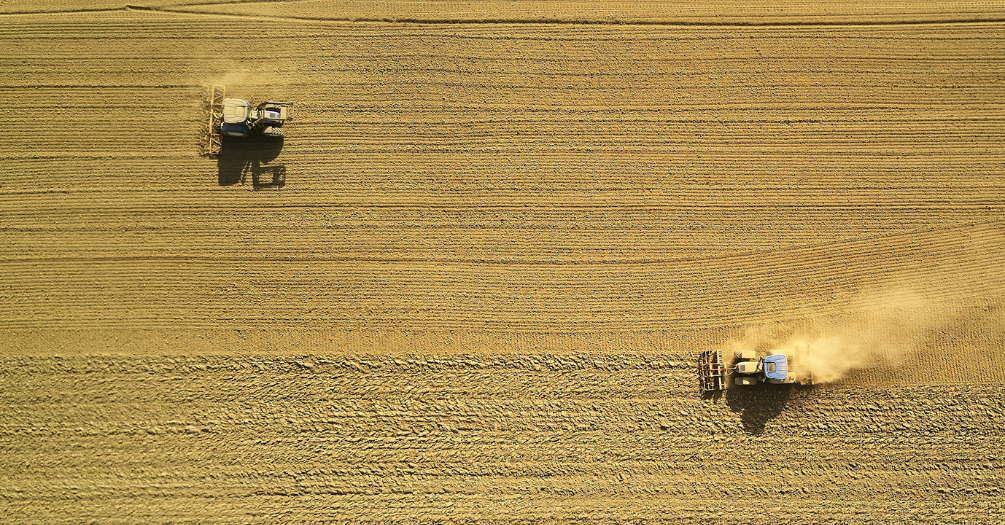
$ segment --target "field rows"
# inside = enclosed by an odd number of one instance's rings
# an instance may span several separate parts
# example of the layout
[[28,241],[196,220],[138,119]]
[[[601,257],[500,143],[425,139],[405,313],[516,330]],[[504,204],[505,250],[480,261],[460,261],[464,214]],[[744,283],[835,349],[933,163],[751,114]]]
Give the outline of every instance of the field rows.
[[[542,519],[583,515],[621,521],[668,508],[692,517],[714,516],[738,498],[779,498],[775,518],[804,516],[807,508],[840,518],[843,512],[936,519],[943,508],[971,517],[998,512],[1005,459],[1001,452],[1003,397],[998,386],[943,387],[827,388],[736,391],[719,400],[702,400],[693,394],[692,362],[681,354],[564,356],[525,354],[493,356],[361,356],[126,358],[122,357],[6,358],[0,368],[6,388],[0,392],[0,466],[0,488],[9,516],[25,522],[59,523],[92,516],[115,520],[142,518],[156,522],[190,518],[194,505],[208,504],[216,520],[269,521],[291,497],[302,503],[286,507],[286,521],[322,518],[430,521],[440,519],[499,518],[502,507],[509,519]],[[782,448],[787,462],[767,470],[762,465]],[[902,501],[903,508],[887,508],[890,499]],[[109,501],[120,507],[108,514]]]
[[[935,4],[919,0],[901,1],[889,4],[829,0],[820,2],[765,0],[752,2],[718,1],[687,5],[667,0],[659,0],[642,4],[628,0],[565,0],[561,1],[535,0],[528,1],[484,0],[457,2],[386,0],[359,2],[348,0],[294,0],[272,3],[225,0],[212,2],[185,0],[155,0],[142,5],[174,12],[191,12],[330,20],[364,20],[468,23],[529,22],[600,23],[736,24],[741,25],[839,23],[872,24],[878,23],[1001,20],[1005,5],[999,1],[988,2],[954,1]],[[33,0],[9,0],[6,10],[39,10]],[[94,0],[62,0],[59,4],[46,6],[43,10],[68,9],[82,1],[93,4]],[[98,0],[98,5],[114,6],[107,0]]]
[[[1002,138],[1003,120],[996,119],[956,120],[934,124],[917,122],[918,129],[907,131],[883,130],[882,137],[875,137],[877,124],[823,125],[759,124],[757,132],[772,138],[763,138],[729,124],[604,121],[517,122],[497,124],[492,122],[447,124],[413,123],[366,125],[356,122],[347,122],[319,129],[304,123],[307,129],[333,138],[316,140],[315,146],[327,152],[323,155],[306,155],[303,162],[306,167],[323,163],[333,155],[351,154],[363,161],[389,155],[406,153],[442,156],[449,167],[451,153],[471,153],[489,155],[553,155],[559,157],[579,153],[608,155],[619,151],[659,157],[677,163],[705,155],[721,156],[722,168],[757,155],[768,161],[813,148],[816,154],[832,156],[848,155],[871,160],[877,157],[912,157],[920,169],[938,170],[942,159],[981,153],[980,144],[999,142]],[[67,145],[62,151],[63,155],[94,153],[100,151],[106,154],[135,154],[142,144],[135,138],[136,129],[143,129],[143,119],[137,116],[120,123],[129,128],[95,137],[75,146]],[[11,157],[30,157],[42,152],[60,149],[67,133],[78,132],[86,137],[87,130],[82,122],[71,126],[40,127],[34,134],[32,148],[12,148]],[[919,159],[918,147],[938,148],[940,141],[944,152],[935,158]],[[91,123],[109,109],[97,108],[92,111],[77,111],[80,117]],[[50,112],[54,118],[67,119],[72,111]],[[178,132],[178,128],[160,133],[165,140]],[[998,152],[983,162],[1002,161]],[[185,126],[190,136],[195,134],[192,126]],[[798,140],[804,133],[814,138]],[[176,148],[172,153],[188,152],[182,148]],[[309,136],[299,135],[298,140],[310,140]],[[423,128],[421,132],[413,132],[416,125]],[[461,150],[459,143],[469,144]],[[147,140],[160,138],[153,134]]]
[[906,0],[885,4],[843,0],[809,1],[758,0],[754,2],[718,1],[687,5],[667,0],[650,1],[643,5],[629,0],[524,0],[520,1],[490,0],[451,2],[400,0],[379,0],[364,2],[348,0],[290,0],[276,3],[233,0],[211,2],[186,0],[145,0],[139,3],[126,3],[119,0],[60,0],[41,3],[36,0],[4,0],[0,5],[0,13],[23,13],[119,9],[132,6],[173,11],[334,20],[397,20],[427,22],[487,22],[512,21],[539,22],[717,24],[761,25],[766,24],[922,22],[1001,20],[1005,4],[999,1],[948,1],[935,4],[921,0]]
[[431,330],[478,329],[561,331],[689,329],[737,325],[842,311],[851,297],[876,290],[910,290],[935,300],[962,301],[965,306],[986,297],[998,297],[1005,286],[1001,272],[987,265],[988,255],[1000,250],[1001,231],[972,227],[962,240],[956,231],[869,241],[860,241],[786,251],[651,263],[497,264],[415,259],[356,260],[329,256],[283,259],[277,256],[218,258],[155,257],[54,259],[41,266],[35,261],[8,262],[0,279],[0,290],[8,298],[0,311],[5,328],[92,327],[113,321],[121,326],[207,326],[225,319],[243,325],[310,326]]
[[[997,522],[1003,510],[1005,411],[1005,89],[1005,5],[1000,2],[708,2],[693,8],[676,2],[327,0],[199,3],[157,0],[129,8],[107,0],[0,0],[0,97],[31,116],[9,120],[0,174],[0,523],[434,523]],[[696,393],[695,353],[708,348],[767,350],[809,344],[795,360],[816,375],[840,369],[833,383],[811,387],[734,389],[704,399]],[[284,143],[228,142],[220,158],[203,158],[207,89],[223,83],[232,97],[294,101],[294,116]],[[263,174],[285,168],[284,187],[271,187]],[[98,9],[104,13],[10,14]],[[813,366],[810,351],[832,354]]]
[[[694,261],[789,250],[806,245],[810,235],[817,244],[844,243],[851,239],[848,229],[869,229],[873,243],[886,244],[892,236],[906,236],[916,244],[930,222],[933,208],[925,207],[872,212],[867,209],[775,209],[686,211],[662,208],[627,208],[603,213],[524,207],[482,208],[477,211],[399,206],[376,209],[351,205],[329,209],[279,208],[201,209],[115,210],[104,215],[71,207],[53,215],[54,224],[7,227],[0,259],[7,262],[109,261],[174,260],[199,264],[203,261],[363,261],[392,263],[398,261],[505,264],[646,264]],[[965,210],[953,209],[955,219],[982,220],[990,213],[983,207]],[[296,233],[308,246],[291,246],[280,241]],[[842,256],[844,250],[834,249],[829,253],[809,255],[810,260]],[[863,255],[889,253],[886,248],[859,246]],[[66,239],[70,232],[87,234],[79,238]],[[716,262],[708,261],[699,264],[716,269]],[[248,228],[248,217],[254,217],[254,228]],[[660,251],[650,245],[667,245]]]
[[[873,26],[697,27],[485,24],[428,25],[273,22],[274,36],[208,17],[125,11],[68,16],[15,16],[0,29],[6,75],[0,91],[12,103],[38,109],[0,161],[0,226],[6,241],[0,249],[0,323],[11,351],[41,348],[30,336],[37,330],[139,330],[286,327],[464,333],[475,348],[475,333],[673,332],[736,327],[841,313],[856,296],[901,288],[974,312],[1001,296],[1004,99],[998,81],[1005,68],[1000,23]],[[233,95],[296,101],[290,137],[281,149],[230,146],[219,160],[199,157],[206,85],[224,83]],[[255,164],[286,167],[286,186],[280,191],[252,192],[247,168]],[[978,353],[994,347],[998,337],[985,331],[968,340]],[[104,348],[107,342],[82,337],[79,350]],[[210,345],[186,332],[180,345]]]
[[[273,163],[298,168],[288,192],[294,205],[327,188],[337,189],[321,202],[415,201],[416,196],[428,201],[465,206],[450,196],[496,198],[528,196],[527,206],[541,199],[617,199],[626,203],[665,205],[667,197],[682,196],[699,205],[767,198],[780,206],[799,206],[803,201],[790,198],[798,193],[814,204],[833,194],[866,204],[882,198],[910,204],[953,199],[963,202],[1000,195],[1003,183],[994,166],[1001,161],[998,154],[980,155],[971,147],[927,157],[917,153],[873,153],[851,152],[846,155],[825,152],[703,151],[691,149],[673,154],[653,150],[632,152],[632,162],[613,151],[502,153],[465,151],[421,153],[357,151],[276,158]],[[112,201],[109,190],[125,194],[146,192],[176,201],[183,198],[193,203],[207,196],[190,191],[196,187],[210,194],[226,161],[211,164],[190,155],[199,145],[194,141],[149,151],[139,139],[130,137],[133,147],[117,143],[104,150],[78,144],[76,152],[60,147],[17,151],[3,162],[13,168],[0,184],[0,197],[14,194],[18,200],[31,193],[63,193],[65,199]],[[770,163],[771,173],[753,163],[758,160]],[[920,175],[914,178],[904,176],[905,167]]]

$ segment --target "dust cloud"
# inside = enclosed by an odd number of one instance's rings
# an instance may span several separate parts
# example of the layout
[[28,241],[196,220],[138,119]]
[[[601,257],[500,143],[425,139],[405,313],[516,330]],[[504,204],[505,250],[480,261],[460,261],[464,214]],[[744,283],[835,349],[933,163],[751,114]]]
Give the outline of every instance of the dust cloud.
[[274,101],[293,101],[297,98],[296,93],[291,91],[289,80],[296,73],[288,71],[278,71],[266,65],[262,65],[228,62],[229,67],[221,67],[216,74],[201,76],[194,81],[204,88],[208,94],[214,85],[221,85],[225,87],[227,97],[243,99],[257,103],[269,100]]
[[958,308],[950,303],[934,301],[913,290],[899,289],[880,293],[858,296],[851,301],[842,315],[816,317],[786,325],[761,326],[750,329],[738,340],[729,341],[724,348],[729,351],[748,349],[782,352],[793,357],[793,371],[801,378],[812,377],[814,383],[825,383],[839,380],[854,370],[894,366],[901,363],[906,357],[924,347],[933,335],[952,323],[959,315]]

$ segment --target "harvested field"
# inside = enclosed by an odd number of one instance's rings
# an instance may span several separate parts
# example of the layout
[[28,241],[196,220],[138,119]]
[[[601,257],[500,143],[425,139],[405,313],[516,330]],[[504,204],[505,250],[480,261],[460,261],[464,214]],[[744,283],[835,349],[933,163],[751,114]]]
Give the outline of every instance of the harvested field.
[[[995,519],[1000,511],[1005,461],[1001,447],[1003,400],[1000,385],[936,386],[903,385],[880,388],[799,388],[781,391],[730,391],[721,403],[699,401],[688,355],[616,355],[593,358],[526,354],[518,357],[382,358],[362,360],[340,357],[21,358],[4,360],[3,435],[6,452],[0,464],[7,474],[0,492],[14,521],[67,522],[90,518],[115,522],[211,520],[246,523],[359,520],[403,523],[472,520],[505,523],[584,519],[601,522],[656,520],[668,511],[684,520],[748,515],[750,501],[770,501],[774,521],[877,521]],[[46,410],[28,410],[42,399]]]
[[[685,8],[666,3],[510,2],[155,2],[139,7],[89,1],[0,0],[0,96],[28,117],[9,122],[0,169],[0,523],[290,522],[644,522],[648,521],[995,522],[1002,510],[1005,370],[1005,7],[995,3],[894,4],[766,3]],[[834,383],[697,396],[693,353],[714,346],[770,347],[804,341],[831,348],[845,364]],[[282,146],[228,142],[219,159],[200,156],[208,87],[225,83],[230,96],[295,101],[295,119]],[[282,187],[262,174],[282,166]]]

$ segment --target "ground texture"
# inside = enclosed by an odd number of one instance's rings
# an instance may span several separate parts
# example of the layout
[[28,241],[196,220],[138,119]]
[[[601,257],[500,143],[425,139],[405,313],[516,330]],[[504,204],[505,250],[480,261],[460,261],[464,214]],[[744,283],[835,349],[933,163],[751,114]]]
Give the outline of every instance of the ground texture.
[[[1005,3],[718,2],[692,8],[661,2],[375,2],[302,1],[206,3],[0,0],[0,93],[10,112],[0,169],[0,523],[94,523],[457,522],[993,522],[1000,521],[1005,474],[1005,48]],[[770,346],[807,340],[849,363],[835,383],[698,396],[693,353],[713,346]],[[295,116],[284,143],[228,142],[220,158],[203,157],[208,87],[223,83],[233,97],[295,101]]]

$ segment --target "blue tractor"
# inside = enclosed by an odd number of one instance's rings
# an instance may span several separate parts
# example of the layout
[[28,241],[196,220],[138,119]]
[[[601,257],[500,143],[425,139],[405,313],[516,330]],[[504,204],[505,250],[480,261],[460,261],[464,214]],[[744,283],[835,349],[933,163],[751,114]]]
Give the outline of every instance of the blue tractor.
[[739,386],[749,386],[764,382],[775,384],[790,384],[800,382],[796,375],[790,368],[791,356],[780,352],[774,352],[763,355],[751,350],[744,350],[735,352],[736,363],[733,369],[735,374],[733,383]]
[[751,350],[735,351],[732,367],[726,367],[721,350],[706,350],[699,353],[697,362],[700,387],[703,393],[710,393],[727,389],[728,377],[732,372],[733,379],[732,383],[737,386],[752,386],[760,383],[781,384],[812,384],[812,376],[805,373],[797,375],[793,370],[793,355],[777,351],[764,354]]

